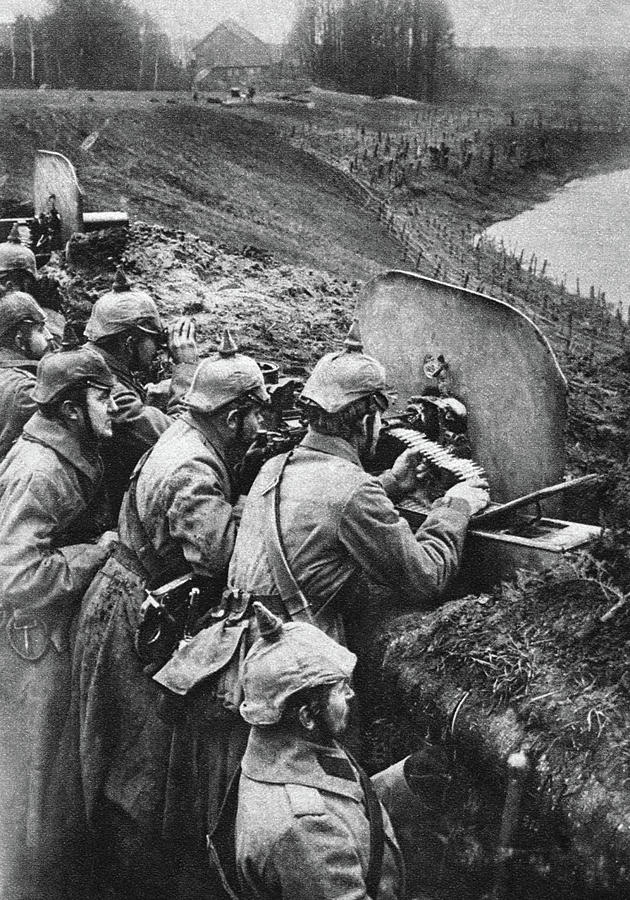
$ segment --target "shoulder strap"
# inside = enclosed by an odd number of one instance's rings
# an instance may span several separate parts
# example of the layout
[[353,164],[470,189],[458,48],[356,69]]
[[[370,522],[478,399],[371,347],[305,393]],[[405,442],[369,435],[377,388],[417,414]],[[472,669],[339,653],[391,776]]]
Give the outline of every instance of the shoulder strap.
[[238,868],[236,858],[236,821],[241,770],[240,765],[229,785],[222,803],[218,819],[213,831],[208,837],[208,849],[211,862],[219,874],[223,888],[227,897],[231,900],[239,900],[238,892],[239,888]]
[[345,751],[358,773],[365,799],[370,832],[370,850],[368,866],[365,882],[367,896],[377,898],[381,879],[384,850],[384,828],[382,808],[370,779],[349,753]]
[[157,579],[166,566],[163,561],[154,550],[152,543],[140,518],[137,507],[137,481],[141,470],[152,448],[149,448],[143,455],[138,462],[131,476],[127,490],[128,495],[127,512],[128,524],[137,541],[137,546],[132,548],[140,563],[152,580]]
[[287,612],[291,618],[312,623],[313,619],[309,602],[295,578],[285,554],[280,530],[279,499],[281,482],[285,470],[292,457],[293,450],[285,456],[272,489],[265,494],[265,498],[268,526],[265,530],[265,547],[268,560],[276,586]]

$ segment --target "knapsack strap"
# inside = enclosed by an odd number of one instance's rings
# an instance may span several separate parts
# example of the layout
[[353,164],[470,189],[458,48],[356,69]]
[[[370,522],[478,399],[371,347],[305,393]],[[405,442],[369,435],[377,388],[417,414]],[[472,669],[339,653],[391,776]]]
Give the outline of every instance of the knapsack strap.
[[370,833],[370,848],[368,869],[365,880],[367,896],[377,898],[381,879],[384,850],[384,825],[382,808],[370,779],[349,753],[345,751],[358,773],[365,800]]
[[137,506],[137,481],[143,466],[152,448],[149,448],[143,455],[138,462],[131,476],[127,490],[128,500],[126,508],[127,523],[133,537],[135,546],[131,548],[152,583],[157,581],[166,568],[164,560],[159,557],[154,548],[147,532],[140,518]]
[[294,576],[284,550],[280,527],[280,514],[279,505],[281,481],[285,470],[293,455],[293,450],[285,456],[272,489],[265,494],[265,504],[268,526],[265,530],[265,546],[267,557],[275,584],[288,614],[289,618],[313,623],[313,617],[308,600]]
[[222,803],[218,819],[213,831],[208,837],[208,850],[211,863],[216,869],[220,877],[223,889],[230,900],[239,900],[239,881],[236,854],[236,822],[241,771],[240,765],[229,785]]

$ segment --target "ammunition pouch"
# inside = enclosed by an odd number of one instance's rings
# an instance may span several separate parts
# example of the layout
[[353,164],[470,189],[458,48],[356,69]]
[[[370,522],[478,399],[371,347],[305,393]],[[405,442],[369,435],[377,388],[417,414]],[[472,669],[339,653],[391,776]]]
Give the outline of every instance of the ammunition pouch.
[[216,589],[208,580],[192,574],[185,574],[155,589],[146,591],[146,598],[140,609],[139,620],[135,636],[135,649],[143,663],[155,671],[167,662],[182,640],[187,640],[196,634],[219,601]]

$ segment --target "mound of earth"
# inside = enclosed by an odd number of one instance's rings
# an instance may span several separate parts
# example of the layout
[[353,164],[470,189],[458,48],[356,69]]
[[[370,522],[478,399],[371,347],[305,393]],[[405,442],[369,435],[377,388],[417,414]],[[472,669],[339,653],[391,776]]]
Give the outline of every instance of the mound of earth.
[[286,371],[304,370],[312,366],[317,358],[337,344],[349,326],[358,284],[312,269],[279,264],[267,253],[251,245],[237,252],[201,239],[194,235],[137,222],[129,228],[74,236],[69,246],[67,263],[62,267],[53,264],[47,268],[61,280],[66,314],[80,331],[96,298],[110,287],[117,265],[122,265],[131,283],[149,291],[167,320],[183,314],[193,316],[196,321],[201,353],[205,356],[214,349],[225,327],[232,329],[241,349],[259,359],[273,359]]

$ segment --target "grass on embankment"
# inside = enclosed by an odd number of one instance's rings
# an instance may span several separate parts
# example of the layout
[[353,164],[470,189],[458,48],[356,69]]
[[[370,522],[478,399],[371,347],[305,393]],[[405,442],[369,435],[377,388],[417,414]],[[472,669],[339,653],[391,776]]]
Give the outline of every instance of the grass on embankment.
[[[189,231],[235,247],[252,243],[289,263],[309,265],[352,279],[363,279],[400,263],[400,250],[395,240],[363,209],[342,177],[334,177],[321,162],[280,140],[273,126],[243,120],[227,108],[194,104],[187,95],[62,91],[0,91],[0,210],[30,199],[33,158],[36,149],[57,150],[73,160],[86,198],[85,209],[126,209],[132,218]],[[99,135],[89,151],[79,149],[85,138],[96,131]]]

